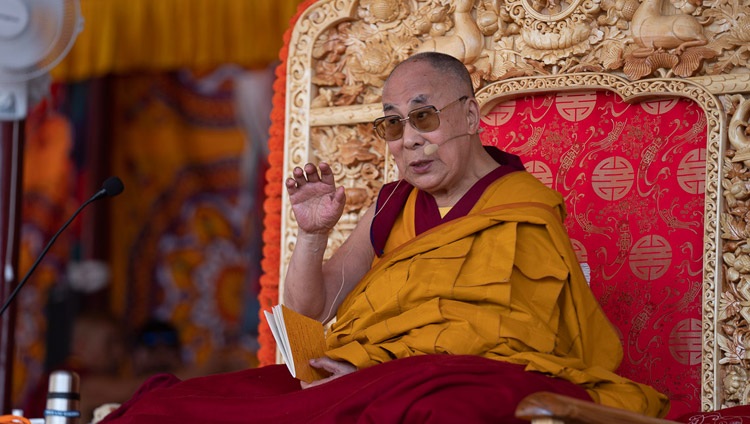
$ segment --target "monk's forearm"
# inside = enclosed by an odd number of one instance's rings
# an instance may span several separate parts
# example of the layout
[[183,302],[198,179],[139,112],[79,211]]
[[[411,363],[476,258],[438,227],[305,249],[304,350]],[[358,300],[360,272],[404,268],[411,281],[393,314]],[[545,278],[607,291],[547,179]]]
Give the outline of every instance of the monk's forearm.
[[310,234],[301,231],[298,235],[285,280],[283,299],[285,305],[302,314],[315,318],[321,315],[326,303],[323,267],[323,259],[329,235],[320,233]]

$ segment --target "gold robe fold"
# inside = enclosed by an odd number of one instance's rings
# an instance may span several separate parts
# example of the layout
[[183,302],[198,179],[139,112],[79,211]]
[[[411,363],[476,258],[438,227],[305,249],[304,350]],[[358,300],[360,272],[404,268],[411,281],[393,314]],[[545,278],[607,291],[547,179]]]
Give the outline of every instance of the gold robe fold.
[[343,302],[327,337],[328,357],[347,361],[361,368],[403,357],[425,354],[469,354],[525,365],[527,370],[543,372],[582,385],[596,402],[656,416],[664,416],[668,409],[668,399],[650,387],[630,381],[615,374],[623,354],[619,337],[587,285],[562,222],[565,211],[562,197],[525,172],[513,172],[490,184],[468,215],[450,221],[417,236],[414,231],[415,189],[411,194],[387,241],[384,256],[375,259],[372,268]]

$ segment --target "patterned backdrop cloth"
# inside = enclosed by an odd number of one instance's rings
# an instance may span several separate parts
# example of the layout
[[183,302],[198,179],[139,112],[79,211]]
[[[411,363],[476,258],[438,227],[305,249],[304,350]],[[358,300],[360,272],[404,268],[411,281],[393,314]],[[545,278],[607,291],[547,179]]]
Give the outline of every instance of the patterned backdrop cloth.
[[[71,124],[67,118],[47,108],[45,103],[30,112],[26,122],[26,134],[24,146],[22,219],[19,245],[19,280],[26,274],[56,231],[76,208],[75,200],[71,193],[74,182],[74,165],[69,154],[73,146]],[[44,314],[49,292],[65,278],[66,263],[71,249],[71,240],[77,230],[74,222],[68,232],[63,232],[19,293],[16,299],[16,326],[14,334],[14,344],[12,400],[15,406],[19,405],[34,388],[37,380],[43,376],[47,349],[45,338],[49,326]]]
[[[109,307],[131,333],[152,316],[173,322],[181,333],[185,363],[201,367],[211,362],[213,371],[254,365],[258,319],[257,293],[260,268],[261,189],[257,180],[247,181],[246,175],[264,175],[264,158],[255,158],[252,169],[245,169],[249,139],[237,120],[233,79],[245,71],[234,66],[200,74],[188,72],[137,74],[110,78],[112,135],[105,145],[112,157],[97,160],[112,163],[111,174],[120,176],[126,188],[122,194],[105,202],[111,213],[104,226],[93,231],[107,231],[111,246],[111,280],[107,295],[97,307],[104,311]],[[93,178],[91,169],[77,168],[76,136],[76,127],[69,117],[42,105],[31,112],[27,124],[24,158],[22,221],[19,260],[19,274],[24,275],[50,238],[84,200],[75,198],[76,187],[84,178]],[[46,320],[50,305],[63,294],[68,314],[57,318],[71,319],[81,305],[69,303],[67,274],[80,253],[82,227],[90,224],[90,215],[82,214],[58,239],[18,296],[13,375],[13,407],[25,405],[44,376],[51,349],[63,347],[48,346],[47,332],[59,323]],[[55,101],[62,103],[63,91],[55,90]],[[224,363],[213,364],[219,351]]]
[[578,258],[602,307],[619,332],[624,349],[624,358],[618,372],[624,376],[652,386],[669,396],[672,406],[668,417],[677,417],[686,412],[700,410],[701,318],[702,259],[706,140],[706,117],[700,107],[690,100],[671,98],[628,104],[609,91],[593,91],[529,96],[499,103],[483,119],[483,142],[521,156],[528,170],[548,186],[564,194],[568,211],[565,223]]
[[168,74],[123,76],[116,79],[112,88],[114,95],[115,137],[112,141],[114,173],[122,179],[126,188],[112,209],[112,306],[116,314],[135,327],[152,317],[173,322],[179,329],[187,364],[206,364],[218,352],[231,349],[251,365],[256,348],[253,334],[257,331],[257,279],[260,262],[259,248],[261,211],[256,198],[258,190],[242,181],[242,157],[249,141],[236,119],[233,80],[242,70],[228,66],[201,73],[184,70]]

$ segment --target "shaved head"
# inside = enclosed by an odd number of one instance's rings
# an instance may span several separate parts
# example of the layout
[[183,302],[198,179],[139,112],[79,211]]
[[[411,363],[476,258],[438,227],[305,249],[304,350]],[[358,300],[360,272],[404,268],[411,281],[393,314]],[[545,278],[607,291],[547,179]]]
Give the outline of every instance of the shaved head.
[[[443,53],[435,52],[423,52],[409,57],[395,67],[391,72],[391,76],[397,72],[403,66],[412,63],[424,62],[430,65],[434,69],[442,74],[450,76],[458,85],[457,89],[459,95],[466,95],[474,98],[474,90],[470,74],[463,63],[452,56]],[[385,84],[387,85],[390,79],[390,75]]]

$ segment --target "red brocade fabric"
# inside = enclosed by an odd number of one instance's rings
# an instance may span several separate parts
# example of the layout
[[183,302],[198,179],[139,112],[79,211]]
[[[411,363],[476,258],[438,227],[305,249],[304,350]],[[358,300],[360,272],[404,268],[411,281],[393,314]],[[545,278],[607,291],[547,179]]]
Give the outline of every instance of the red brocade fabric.
[[676,419],[677,422],[692,424],[750,424],[750,405],[742,405],[711,412],[699,413],[688,413]]
[[626,104],[615,93],[597,92],[551,94],[520,98],[498,104],[483,119],[483,142],[521,157],[527,169],[544,183],[564,195],[568,214],[565,224],[583,270],[590,269],[590,285],[608,317],[619,330],[624,349],[624,358],[618,372],[622,376],[650,385],[671,399],[670,419],[700,409],[701,359],[701,295],[706,142],[706,117],[701,108],[691,101],[674,98]]
[[574,384],[537,373],[524,371],[523,366],[472,356],[444,355],[424,355],[396,360],[364,369],[317,387],[300,390],[298,380],[292,378],[284,365],[278,365],[181,381],[169,375],[156,376],[147,381],[129,402],[108,416],[102,424],[114,424],[257,423],[525,423],[513,417],[516,404],[524,397],[536,391],[550,391],[590,401],[584,390]]

